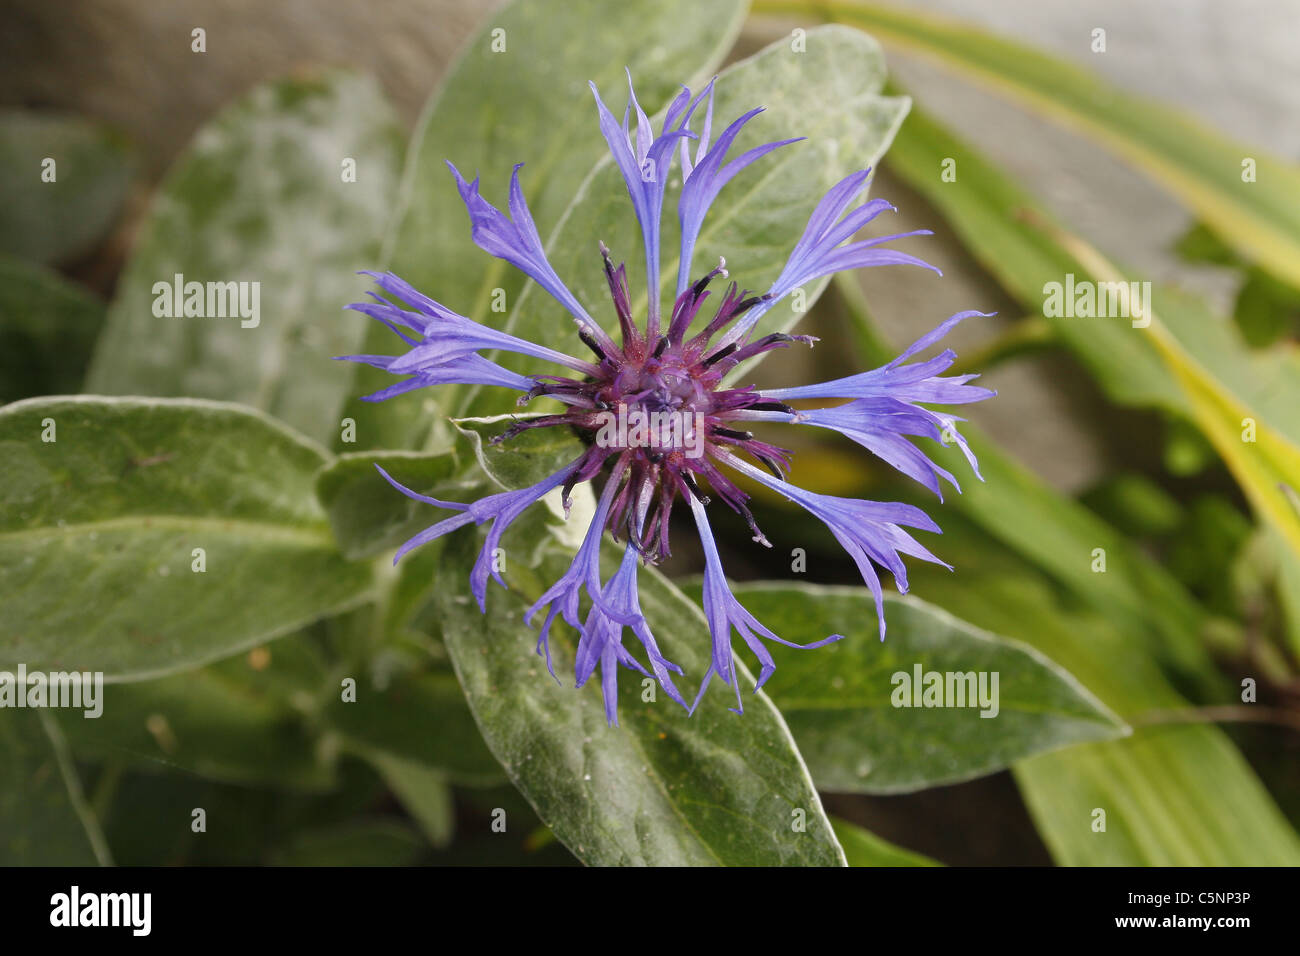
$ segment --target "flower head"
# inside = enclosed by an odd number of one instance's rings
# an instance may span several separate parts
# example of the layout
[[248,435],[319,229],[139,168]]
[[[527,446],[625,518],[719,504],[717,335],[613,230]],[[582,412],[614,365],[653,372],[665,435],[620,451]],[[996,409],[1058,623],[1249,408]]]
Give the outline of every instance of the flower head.
[[[618,326],[617,339],[592,318],[550,265],[514,168],[506,213],[494,206],[449,163],[469,215],[472,240],[483,250],[516,266],[563,305],[577,322],[577,338],[592,354],[583,358],[509,335],[456,313],[390,273],[371,273],[384,296],[350,306],[384,323],[410,347],[402,356],[348,356],[406,378],[366,398],[377,401],[432,384],[477,384],[515,390],[521,406],[543,396],[561,403],[563,411],[520,419],[493,440],[506,441],[528,429],[564,427],[589,435],[591,442],[571,463],[529,488],[494,494],[469,504],[421,496],[380,471],[403,494],[454,513],[404,543],[395,557],[467,524],[490,524],[486,540],[470,575],[471,592],[484,609],[489,576],[504,585],[491,559],[508,525],[547,493],[559,488],[567,511],[572,490],[583,481],[601,482],[595,514],[570,567],[525,613],[531,623],[542,611],[537,649],[552,667],[549,637],[557,616],[579,632],[574,682],[581,687],[599,668],[608,720],[616,724],[617,669],[622,666],[656,678],[672,699],[687,707],[671,678],[682,671],[663,656],[640,608],[637,563],[658,563],[670,554],[670,517],[679,498],[688,504],[705,552],[704,607],[711,637],[710,664],[695,701],[715,674],[739,693],[730,638],[734,631],[760,662],[759,687],[775,669],[765,641],[813,648],[842,638],[835,634],[809,645],[793,645],[773,633],[740,605],[728,586],[705,507],[716,497],[745,518],[757,543],[768,544],[749,507],[749,495],[728,475],[740,473],[787,497],[823,522],[852,558],[875,597],[882,640],[886,632],[878,567],[889,571],[900,591],[908,589],[903,555],[942,564],[903,527],[938,532],[938,526],[914,506],[819,495],[785,481],[791,452],[755,437],[748,424],[770,421],[832,429],[846,435],[892,466],[941,495],[941,479],[956,488],[957,480],[908,439],[956,442],[977,468],[952,416],[924,406],[978,402],[994,393],[970,384],[971,375],[944,376],[956,357],[949,349],[928,360],[910,361],[973,311],[954,315],[882,368],[819,384],[772,389],[725,385],[729,372],[757,355],[814,339],[782,333],[752,334],[761,316],[796,287],[839,271],[877,265],[931,265],[888,246],[903,235],[853,241],[860,228],[891,206],[879,198],[858,203],[870,171],[856,172],[837,183],[813,210],[806,228],[772,287],[757,295],[729,283],[725,260],[698,275],[692,272],[697,239],[711,204],[737,172],[796,139],[777,140],[732,156],[734,141],[761,108],[743,114],[713,139],[713,83],[696,96],[684,87],[669,105],[658,133],[636,99],[629,76],[629,98],[621,124],[595,93],[598,121],[641,227],[647,275],[647,311],[642,320],[633,314],[626,269],[598,244]],[[675,158],[683,181],[676,209],[681,230],[676,300],[666,310],[659,301],[660,235],[666,184]],[[519,375],[484,356],[495,351],[513,352],[552,363],[555,374]],[[601,579],[600,544],[606,531],[625,543],[621,564],[608,580]],[[842,400],[841,404],[795,409],[795,400]],[[627,630],[637,642],[648,667],[623,643]]]

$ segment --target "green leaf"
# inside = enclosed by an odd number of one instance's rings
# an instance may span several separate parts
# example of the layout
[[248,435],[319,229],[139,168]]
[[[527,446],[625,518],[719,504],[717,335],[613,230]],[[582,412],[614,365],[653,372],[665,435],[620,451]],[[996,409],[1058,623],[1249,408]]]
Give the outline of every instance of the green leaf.
[[[1241,385],[1243,375],[1262,372],[1249,354],[1239,355],[1237,363],[1225,368],[1223,361],[1208,364],[1198,359],[1171,330],[1172,317],[1153,309],[1148,316],[1150,342],[1183,391],[1192,418],[1223,459],[1262,522],[1277,528],[1294,552],[1300,555],[1300,514],[1291,497],[1300,486],[1300,404],[1278,407],[1275,396],[1284,391],[1300,402],[1300,376],[1264,379],[1279,386],[1262,392],[1258,379]],[[1109,283],[1120,278],[1114,266],[1081,240],[1061,237],[1094,275]],[[1300,359],[1293,350],[1280,350],[1271,356],[1300,369]],[[1253,397],[1261,402],[1258,409],[1249,403]]]
[[[914,108],[896,139],[886,164],[941,212],[946,222],[982,266],[1030,312],[1042,315],[1046,283],[1063,282],[1069,273],[1084,279],[1087,270],[1057,244],[1049,241],[1040,224],[1051,221],[1043,208],[1020,185],[923,111]],[[1074,351],[1111,398],[1122,403],[1181,408],[1181,393],[1143,337],[1125,321],[1044,316],[1056,337]],[[946,158],[956,163],[957,181],[942,182],[941,169]]]
[[836,835],[845,852],[849,865],[855,867],[931,867],[941,865],[924,856],[891,844],[863,828],[832,816],[831,821]]
[[[258,87],[203,128],[161,186],[121,279],[88,380],[88,391],[111,394],[181,395],[236,401],[266,410],[318,441],[330,441],[340,434],[340,408],[350,389],[350,374],[332,359],[358,351],[363,335],[359,318],[340,309],[359,298],[368,281],[354,271],[373,267],[396,189],[401,134],[375,81],[346,74],[328,74],[316,79],[287,79]],[[178,274],[188,283],[245,283],[243,303],[204,296],[204,317],[175,316],[172,289]],[[355,161],[355,181],[346,181],[347,160]]]
[[[1271,858],[1300,859],[1300,842],[1255,774],[1219,729],[1210,725],[1179,725],[1147,729],[1139,727],[1150,711],[1186,710],[1188,702],[1173,689],[1159,664],[1179,674],[1182,684],[1215,701],[1230,690],[1206,649],[1213,624],[1177,581],[1108,525],[1007,458],[969,426],[962,428],[979,458],[985,482],[964,482],[964,494],[950,498],[940,519],[945,532],[937,552],[958,571],[914,564],[909,573],[911,590],[977,626],[1030,644],[1057,662],[1137,730],[1131,739],[1089,745],[1023,761],[1014,770],[1044,839],[1062,862],[1103,863],[1121,859],[1135,866],[1151,859],[1155,846],[1166,859],[1192,856],[1205,865],[1230,860],[1244,864]],[[1091,812],[1081,822],[1076,807],[1053,799],[1066,767],[1107,799],[1091,806],[1125,807],[1123,830],[1089,843]],[[1122,771],[1136,751],[1153,771],[1137,778]],[[1097,547],[1104,551],[1106,571],[1093,571]],[[910,486],[901,496],[926,505]],[[854,321],[869,322],[869,317],[858,310]]]
[[85,798],[65,742],[47,712],[5,710],[0,716],[0,763],[5,769],[0,778],[0,866],[83,866],[112,863],[100,827]]
[[[278,859],[282,850],[327,830],[350,831],[354,825],[372,822],[374,810],[388,798],[382,779],[361,760],[340,761],[338,786],[326,793],[307,793],[218,783],[185,773],[152,774],[125,772],[110,780],[105,771],[95,783],[96,804],[104,806],[105,829],[119,866],[197,866],[264,865]],[[206,810],[207,831],[195,833],[192,828],[194,808]],[[399,825],[417,851],[423,849],[423,842],[413,828]]]
[[1174,574],[1199,596],[1206,606],[1225,616],[1238,618],[1242,616],[1238,596],[1235,592],[1232,572],[1254,530],[1251,521],[1233,501],[1218,495],[1202,495],[1190,502],[1185,519],[1170,537],[1164,549],[1166,564]]
[[[946,519],[943,554],[960,572],[937,580],[923,569],[913,579],[914,592],[944,605],[964,619],[1031,644],[1057,661],[1132,725],[1146,708],[1183,709],[1188,703],[1173,691],[1154,661],[1158,660],[1211,700],[1227,690],[1205,647],[1210,622],[1177,582],[1112,529],[1054,493],[964,427],[980,459],[985,483],[969,483],[957,506],[980,525],[980,546],[961,561],[951,549],[951,519]],[[1088,748],[1100,758],[1079,757],[1074,765],[1074,750],[1021,764],[1016,774],[1045,839],[1060,862],[1102,864],[1119,853],[1133,866],[1149,860],[1152,846],[1161,846],[1167,859],[1196,854],[1201,866],[1232,860],[1244,865],[1271,855],[1300,859],[1300,844],[1247,763],[1216,727],[1163,727],[1140,744],[1123,741]],[[978,604],[1002,605],[996,617],[945,599],[945,589],[987,560],[990,541],[1001,540],[1045,569],[1099,618],[1095,628],[1048,626],[1064,616],[1055,610],[1033,615],[1015,613],[1005,585],[981,578]],[[1110,803],[1092,806],[1127,807],[1127,831],[1139,835],[1117,850],[1117,840],[1079,844],[1073,841],[1081,824],[1069,805],[1054,799],[1068,765],[1109,795]],[[1135,753],[1147,755],[1135,764],[1154,770],[1138,778],[1125,771]],[[1092,572],[1094,548],[1105,550],[1106,572]],[[1110,637],[1103,642],[1093,631],[1102,627]],[[1195,780],[1194,797],[1184,789]],[[1092,835],[1085,819],[1082,834]],[[1027,572],[1010,572],[1011,580]]]
[[[714,115],[728,121],[761,104],[767,110],[748,125],[733,147],[735,155],[761,143],[801,135],[807,140],[781,148],[741,172],[718,196],[700,233],[694,264],[697,275],[725,256],[731,279],[747,290],[766,290],[776,279],[816,205],[829,188],[851,172],[873,165],[884,153],[907,112],[910,100],[879,95],[885,79],[885,64],[877,42],[856,30],[831,26],[808,31],[805,52],[793,52],[787,38],[724,70],[717,80]],[[643,315],[646,307],[645,272],[640,232],[621,174],[607,157],[592,172],[548,243],[548,257],[557,272],[593,315],[608,315],[609,292],[596,242],[605,241],[616,261],[626,260],[634,315]],[[533,341],[552,341],[561,328],[576,342],[573,325],[563,307],[534,285],[525,289],[506,327],[514,334]],[[675,208],[681,185],[675,179],[666,189],[661,271],[661,308],[670,308],[678,270]],[[802,316],[792,295],[766,313],[759,328],[763,333],[788,329]],[[520,371],[539,371],[538,361],[506,356],[501,361]],[[810,307],[826,284],[823,279],[804,290],[803,307]]]
[[1300,290],[1257,269],[1249,270],[1235,302],[1233,317],[1245,341],[1252,346],[1259,348],[1269,347],[1286,338],[1295,338],[1300,332]]
[[360,682],[356,702],[334,701],[325,714],[325,723],[342,736],[347,746],[373,763],[377,753],[422,766],[461,786],[490,786],[502,781],[501,767],[488,750],[468,708],[461,688],[452,674],[426,673],[400,676],[385,687]]
[[[633,74],[642,106],[651,110],[677,93],[679,83],[693,83],[712,74],[734,42],[748,8],[746,0],[634,0],[613,4],[592,0],[530,0],[509,4],[487,19],[426,107],[409,151],[395,226],[388,237],[384,259],[392,270],[445,305],[486,324],[501,325],[493,299],[497,289],[512,308],[526,280],[516,269],[481,252],[471,241],[468,217],[444,161],[451,160],[468,179],[481,172],[485,196],[503,207],[512,166],[523,162],[519,180],[543,235],[556,223],[594,163],[607,152],[587,81],[595,81],[605,96],[618,96],[626,86],[625,67]],[[357,419],[359,442],[370,447],[413,448],[425,444],[433,402],[410,394],[375,406],[355,401],[346,412]],[[392,383],[392,375],[360,367],[352,394],[360,396]],[[366,339],[366,352],[394,353],[397,342],[390,332],[373,322]],[[437,401],[451,410],[451,387],[442,388]]]
[[[966,425],[961,429],[979,460],[984,481],[963,482],[963,493],[945,503],[977,523],[989,540],[1001,542],[1044,571],[1087,606],[1096,609],[1131,634],[1133,638],[1170,667],[1203,684],[1218,687],[1217,672],[1202,641],[1208,624],[1207,615],[1175,578],[1129,540],[1082,505],[1057,493],[1032,473],[1002,453],[974,427]],[[1088,685],[1092,685],[1064,661],[1058,661]]]
[[1114,527],[1121,527],[1128,530],[1130,537],[1165,536],[1174,532],[1187,520],[1183,507],[1171,494],[1151,479],[1137,472],[1126,471],[1104,477],[1080,496],[1080,501]]
[[428,505],[406,497],[387,483],[375,468],[378,464],[397,480],[418,493],[457,501],[457,494],[471,494],[483,482],[457,478],[458,461],[452,453],[431,454],[374,451],[341,455],[321,472],[316,483],[317,494],[328,515],[337,541],[347,558],[368,557],[394,547],[434,521],[431,516],[437,513]]
[[[964,495],[952,502],[984,525],[989,533],[1014,546],[1136,632],[1157,632],[1180,668],[1194,673],[1210,666],[1196,636],[1203,626],[1203,615],[1169,577],[1110,528],[1073,503],[1064,500],[976,435],[974,443],[987,481],[969,484]],[[1029,195],[982,157],[918,110],[913,112],[890,153],[891,166],[938,207],[970,249],[1008,291],[1034,310],[1042,309],[1044,285],[1072,273],[1081,279],[1099,280],[1097,255],[1054,226]],[[1177,317],[1168,330],[1239,393],[1253,399],[1262,417],[1293,440],[1300,435],[1300,377],[1290,370],[1300,359],[1283,351],[1246,355],[1227,324],[1215,318],[1197,299],[1153,286],[1154,310]],[[1160,356],[1151,327],[1135,329],[1129,320],[1048,318],[1055,332],[1086,364],[1111,398],[1124,404],[1162,407],[1190,419],[1195,413],[1178,380]],[[943,184],[937,174],[944,157],[956,159],[958,181]],[[1091,572],[1091,555],[1094,548],[1105,549],[1109,570],[1105,575]]]
[[0,404],[42,394],[74,393],[79,391],[96,337],[99,333],[105,311],[102,303],[78,286],[45,268],[0,255]]
[[85,253],[110,229],[120,212],[137,165],[134,151],[118,133],[77,117],[9,110],[0,112],[0,180],[7,184],[5,201],[0,206],[0,255],[9,255],[44,264],[64,263]]
[[[577,460],[586,449],[575,433],[569,429],[545,428],[526,431],[498,445],[491,442],[512,422],[528,416],[501,415],[492,417],[455,419],[453,423],[469,453],[461,456],[473,462],[468,467],[468,474],[486,475],[496,487],[506,490],[516,490],[533,485]],[[531,568],[537,565],[545,548],[557,541],[574,548],[579,546],[589,518],[594,512],[594,500],[587,492],[572,495],[570,512],[566,514],[560,490],[556,489],[541,498],[542,508],[531,509],[512,526],[503,539],[506,550],[520,556]]]
[[387,818],[352,822],[295,833],[286,843],[271,854],[270,865],[297,867],[388,867],[410,865],[418,861],[425,848],[425,842],[419,833],[404,823]]
[[[1251,350],[1196,298],[1153,286],[1154,311],[1168,320],[1156,328],[1136,329],[1110,320],[1048,319],[1058,335],[1090,369],[1111,398],[1124,404],[1164,407],[1180,416],[1171,423],[1166,465],[1180,474],[1199,471],[1214,451],[1190,420],[1215,433],[1215,449],[1225,455],[1261,512],[1287,530],[1294,548],[1294,509],[1289,514],[1284,494],[1273,482],[1296,470],[1287,463],[1300,439],[1300,356],[1292,349]],[[1038,305],[1045,282],[1060,281],[1068,272],[1098,280],[1113,268],[1093,250],[1050,223],[1035,201],[982,157],[922,113],[914,112],[896,142],[890,157],[898,173],[940,208],[973,253],[1008,290],[1027,304]],[[1236,258],[1203,229],[1193,229],[1179,243],[1184,256],[1236,264]],[[946,157],[955,159],[960,173],[956,183],[941,183],[935,172]],[[1246,417],[1257,418],[1255,443],[1242,442]],[[1017,506],[1009,500],[1001,516],[1015,515]]]
[[1284,630],[1294,656],[1300,656],[1300,557],[1287,547],[1279,531],[1266,527],[1263,531],[1267,542],[1266,546],[1274,556],[1277,566],[1275,573],[1275,584],[1284,624]]
[[1188,477],[1199,474],[1217,463],[1217,454],[1211,444],[1190,419],[1171,415],[1166,424],[1162,454],[1162,464],[1170,474],[1180,477]]
[[[1172,686],[1131,628],[1109,620],[1103,610],[1080,604],[1037,569],[989,539],[985,531],[954,515],[944,519],[943,556],[955,564],[957,573],[927,566],[913,568],[912,589],[978,626],[1025,641],[1060,663],[1135,729],[1131,737],[1033,757],[1014,765],[1014,773],[1040,832],[1058,863],[1069,865],[1255,865],[1300,862],[1300,841],[1249,765],[1220,729],[1208,723],[1167,722],[1167,714],[1195,720],[1188,703]],[[1094,808],[1107,811],[1107,831],[1092,831]]]
[[418,824],[432,846],[439,849],[450,843],[454,833],[455,815],[451,789],[442,774],[418,762],[404,759],[382,752],[372,752],[362,755],[380,774]]
[[[1259,514],[1279,530],[1293,549],[1300,548],[1300,520],[1281,486],[1300,488],[1300,356],[1294,349],[1251,350],[1195,298],[1155,286],[1147,311],[1147,328],[1133,328],[1128,321],[1047,317],[1056,332],[1085,362],[1111,397],[1125,404],[1161,406],[1198,425],[1229,466]],[[1075,274],[1096,282],[1128,278],[1087,245],[1051,223],[1009,178],[921,113],[914,113],[890,154],[904,178],[943,210],[973,252],[1012,294],[1028,304],[1040,304],[1045,284]],[[1170,462],[1194,469],[1202,442],[1187,442],[1185,425],[1174,426]],[[1184,239],[1184,252],[1207,259],[1221,254],[1195,232]],[[945,158],[955,158],[960,172],[956,183],[941,183],[935,172]],[[1015,520],[1021,502],[1007,499],[998,517]],[[1178,641],[1178,628],[1165,628],[1167,635]],[[1246,442],[1248,422],[1255,441]],[[1136,592],[1122,602],[1132,607]],[[976,497],[990,493],[979,487]]]
[[[1043,315],[1055,334],[1080,359],[1109,397],[1121,404],[1161,408],[1191,419],[1195,411],[1173,372],[1163,361],[1151,328],[1134,327],[1131,320],[1044,315],[1047,283],[1064,283],[1068,274],[1080,281],[1141,278],[1119,268],[1122,276],[1100,274],[1098,256],[1056,224],[1038,201],[990,161],[923,112],[914,110],[896,139],[889,158],[890,168],[934,205],[977,260],[1027,309]],[[1233,328],[1192,295],[1153,283],[1147,309],[1165,317],[1167,330],[1198,363],[1293,442],[1300,440],[1300,356],[1291,349],[1251,350]],[[943,182],[939,174],[944,159],[954,160],[958,172],[956,182]]]
[[517,490],[534,484],[574,461],[584,450],[583,445],[572,431],[562,428],[542,428],[525,431],[499,445],[492,445],[490,440],[503,432],[512,422],[530,417],[525,415],[502,415],[484,418],[466,418],[453,420],[457,430],[466,440],[474,461],[495,484],[506,490]]
[[87,720],[80,711],[59,711],[63,729],[78,760],[109,761],[156,773],[181,771],[210,780],[252,786],[272,786],[302,790],[323,790],[335,782],[332,762],[316,750],[314,736],[303,716],[325,684],[324,663],[305,633],[186,673],[136,683],[107,685],[103,690],[102,715]]
[[[578,458],[584,447],[573,433],[564,429],[539,429],[523,432],[500,447],[489,441],[522,415],[454,420],[457,444],[449,450],[430,453],[395,451],[358,452],[341,455],[319,474],[316,490],[346,557],[353,558],[370,556],[393,548],[447,514],[397,492],[377,471],[376,465],[384,468],[394,479],[418,493],[445,500],[470,502],[500,490],[514,490],[532,485]],[[549,511],[523,517],[518,528],[525,533],[509,535],[516,540],[526,536],[534,539],[530,550],[547,542],[539,533],[547,527],[563,529],[563,511],[555,494],[544,499]]]
[[[1070,128],[1088,134],[1149,174],[1157,183],[1172,191],[1226,242],[1276,276],[1300,287],[1300,170],[1253,147],[1234,142],[1173,108],[1128,94],[1089,71],[1016,42],[947,19],[905,11],[895,6],[830,0],[811,9],[790,0],[756,0],[755,13],[806,16],[809,12],[867,29],[889,45],[930,58]],[[1251,160],[1253,176],[1247,179],[1244,163]]]
[[[593,865],[841,865],[845,862],[802,761],[777,710],[762,693],[749,698],[744,716],[726,711],[729,692],[709,695],[692,718],[664,696],[644,703],[639,683],[624,676],[619,727],[607,727],[599,687],[559,687],[533,652],[537,637],[520,620],[527,603],[516,593],[493,592],[487,615],[481,615],[468,596],[449,587],[440,589],[437,600],[443,636],[483,735],[509,776],[556,835],[581,861]],[[693,677],[704,674],[710,642],[701,612],[658,573],[648,569],[639,574],[642,607],[667,656]],[[557,623],[550,640],[557,674],[572,674],[572,633]],[[562,559],[542,565],[547,582],[563,573]],[[529,594],[544,586],[534,577]],[[741,682],[752,680],[741,666]]]
[[[1029,646],[972,626],[933,606],[911,598],[889,597],[886,602],[887,636],[883,642],[874,639],[875,603],[865,588],[772,583],[733,586],[733,591],[750,612],[781,637],[801,642],[839,632],[847,638],[815,653],[782,652],[766,689],[789,725],[821,791],[898,793],[958,782],[997,771],[1026,756],[1077,744],[1123,736],[1128,729],[1065,670]],[[931,673],[954,674],[946,706],[921,705]],[[968,688],[961,682],[967,674],[976,679]]]
[[109,680],[140,680],[198,666],[289,633],[364,600],[370,586],[369,567],[345,562],[334,546],[326,520],[313,495],[314,475],[328,460],[322,450],[254,410],[207,401],[74,397],[26,400],[0,409],[0,590],[8,596],[0,632],[0,667],[24,661],[31,669],[103,671]]
[[[1119,745],[1093,745],[1033,758],[1015,770],[1027,805],[1054,859],[1061,865],[1186,866],[1296,866],[1300,859],[1300,843],[1243,758],[1225,735],[1211,726],[1157,727]],[[1105,810],[1105,832],[1094,832],[1097,809]]]

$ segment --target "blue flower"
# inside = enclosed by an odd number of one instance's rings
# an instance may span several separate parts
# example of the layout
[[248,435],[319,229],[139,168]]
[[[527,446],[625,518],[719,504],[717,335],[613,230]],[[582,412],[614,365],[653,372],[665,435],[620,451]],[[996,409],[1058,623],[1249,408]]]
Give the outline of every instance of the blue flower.
[[[495,494],[467,504],[420,495],[379,471],[403,495],[455,513],[405,542],[394,558],[467,524],[490,525],[470,578],[470,591],[484,610],[489,577],[504,585],[492,559],[509,524],[548,493],[559,488],[567,516],[572,489],[585,481],[601,482],[595,514],[569,569],[525,613],[531,624],[542,611],[537,649],[553,672],[549,636],[557,616],[579,632],[574,681],[579,688],[599,670],[608,721],[617,724],[617,670],[624,666],[657,680],[671,699],[690,709],[671,678],[682,671],[663,656],[639,604],[637,564],[659,562],[669,555],[670,515],[679,496],[689,504],[705,555],[703,602],[711,639],[710,663],[694,701],[699,701],[714,674],[740,694],[733,661],[733,631],[759,661],[759,688],[775,669],[766,641],[811,649],[843,638],[836,634],[804,646],[781,639],[747,611],[731,593],[707,516],[708,492],[745,517],[756,542],[768,545],[730,471],[742,474],[788,498],[823,522],[852,558],[876,601],[881,639],[886,632],[879,569],[888,570],[900,592],[908,589],[903,556],[943,564],[903,528],[940,532],[938,526],[915,506],[814,494],[784,480],[791,453],[746,431],[749,422],[772,421],[836,430],[941,497],[941,482],[958,483],[909,439],[958,444],[978,476],[977,464],[951,415],[925,406],[967,404],[995,394],[970,383],[974,375],[944,376],[956,357],[950,349],[926,360],[912,360],[974,311],[955,314],[884,367],[828,382],[773,389],[723,386],[727,373],[751,357],[812,338],[781,333],[750,336],[761,316],[795,288],[849,268],[902,264],[933,267],[888,245],[910,233],[853,241],[858,230],[892,205],[878,198],[858,203],[870,171],[857,171],[836,184],[819,203],[777,279],[765,293],[753,295],[731,283],[694,334],[714,280],[728,278],[724,262],[692,281],[695,246],[710,205],[736,173],[796,139],[776,140],[731,156],[736,138],[761,109],[744,113],[713,140],[713,83],[696,96],[684,87],[669,105],[658,133],[636,100],[629,75],[628,104],[620,124],[592,86],[599,124],[641,226],[648,282],[645,322],[633,315],[625,268],[600,246],[620,333],[617,343],[568,289],[549,263],[514,168],[505,213],[482,197],[479,186],[448,164],[469,214],[472,239],[481,249],[519,268],[565,307],[576,322],[578,338],[595,358],[580,358],[485,326],[429,298],[392,273],[371,273],[381,293],[350,307],[384,323],[409,347],[405,354],[347,356],[405,378],[366,398],[377,402],[421,387],[443,384],[489,385],[517,391],[520,405],[544,395],[561,403],[564,411],[519,420],[494,440],[504,441],[530,428],[565,427],[588,433],[594,440],[573,462],[529,488]],[[659,301],[660,241],[665,189],[675,158],[683,181],[679,197],[680,263],[675,302],[665,314]],[[524,376],[505,368],[482,353],[509,351],[554,364],[558,374]],[[601,578],[600,551],[605,530],[625,543],[622,562],[608,581]],[[627,631],[646,663],[623,643]],[[822,407],[792,407],[825,400],[836,400]]]

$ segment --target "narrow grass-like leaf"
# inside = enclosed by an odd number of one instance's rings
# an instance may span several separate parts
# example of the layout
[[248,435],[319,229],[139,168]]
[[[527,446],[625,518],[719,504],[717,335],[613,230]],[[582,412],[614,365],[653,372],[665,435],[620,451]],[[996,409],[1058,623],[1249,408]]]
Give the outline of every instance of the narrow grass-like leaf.
[[1089,71],[1029,47],[946,18],[904,10],[895,5],[830,0],[808,7],[793,0],[756,0],[755,13],[805,16],[811,14],[867,29],[887,44],[927,57],[1020,102],[1048,118],[1092,136],[1140,168],[1186,203],[1223,239],[1252,261],[1293,285],[1300,285],[1300,169],[1257,149],[1228,139],[1175,109],[1127,93]]

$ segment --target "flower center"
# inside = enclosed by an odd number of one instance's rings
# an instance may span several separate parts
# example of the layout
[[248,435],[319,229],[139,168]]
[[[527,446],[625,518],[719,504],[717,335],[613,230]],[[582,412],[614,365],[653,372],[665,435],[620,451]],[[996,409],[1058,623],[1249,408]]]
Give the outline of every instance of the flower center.
[[643,331],[632,318],[625,267],[615,267],[602,244],[607,279],[622,332],[621,345],[601,330],[584,326],[578,334],[599,360],[586,380],[548,377],[521,399],[521,405],[540,394],[558,398],[568,410],[518,423],[496,438],[499,442],[526,428],[567,425],[589,436],[591,443],[586,456],[563,490],[597,475],[610,461],[614,463],[613,479],[621,484],[609,510],[608,525],[616,537],[628,537],[652,564],[668,556],[668,518],[678,493],[708,502],[701,485],[705,485],[747,519],[757,540],[766,542],[747,508],[748,496],[717,468],[713,459],[725,459],[735,452],[744,452],[780,476],[789,464],[789,452],[758,440],[744,428],[744,410],[790,411],[784,404],[765,402],[753,386],[722,388],[722,377],[740,362],[771,349],[784,347],[797,338],[777,332],[749,343],[747,335],[731,336],[718,345],[710,340],[767,297],[749,297],[732,282],[718,304],[714,316],[691,338],[686,335],[708,297],[710,280],[727,274],[724,262],[678,295],[667,329],[661,329],[660,316],[651,313]]
[[629,363],[619,369],[607,388],[601,391],[600,397],[611,404],[624,403],[637,406],[648,412],[666,411],[697,412],[706,413],[711,407],[712,383],[705,383],[686,362],[681,349],[669,347],[661,357],[650,356],[640,365]]

